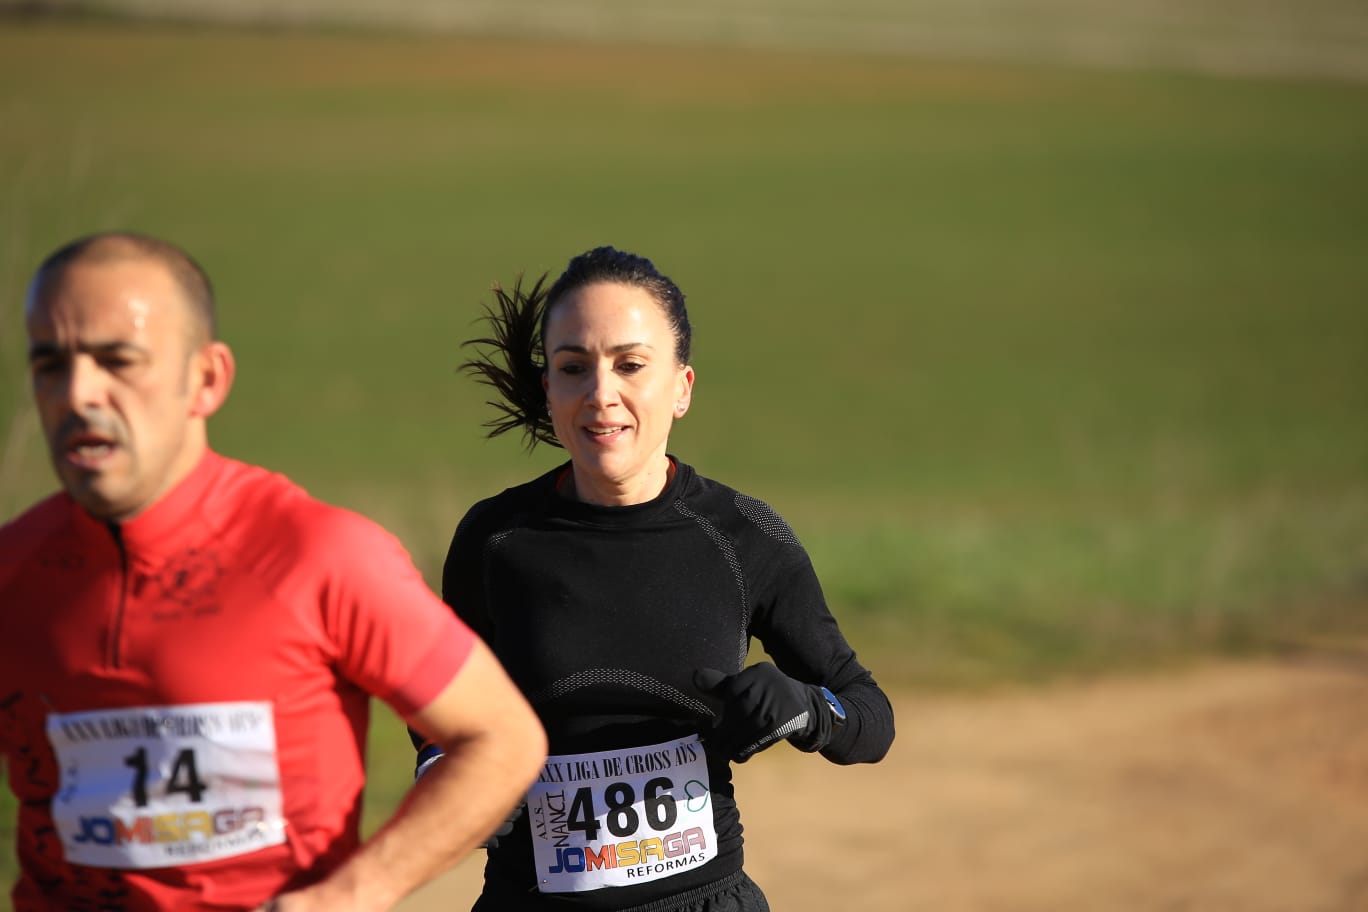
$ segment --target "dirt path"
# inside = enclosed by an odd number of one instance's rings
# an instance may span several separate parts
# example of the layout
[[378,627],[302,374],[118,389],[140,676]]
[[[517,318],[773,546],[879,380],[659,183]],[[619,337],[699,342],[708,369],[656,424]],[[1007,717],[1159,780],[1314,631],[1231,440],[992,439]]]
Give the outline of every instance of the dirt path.
[[[736,771],[747,840],[748,870],[765,888],[776,912],[959,910],[1218,910],[1298,912],[1368,909],[1368,653],[1273,663],[1223,664],[1182,673],[985,697],[896,698],[900,735],[887,761],[874,767],[838,768],[783,747]],[[403,912],[466,910],[478,886],[479,862],[474,859],[404,903]]]

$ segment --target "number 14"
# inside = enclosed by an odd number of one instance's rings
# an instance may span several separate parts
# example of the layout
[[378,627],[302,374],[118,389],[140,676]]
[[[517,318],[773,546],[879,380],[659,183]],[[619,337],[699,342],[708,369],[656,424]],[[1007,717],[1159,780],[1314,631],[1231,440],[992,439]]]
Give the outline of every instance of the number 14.
[[[199,777],[193,749],[185,748],[177,752],[165,790],[167,794],[186,793],[192,802],[200,802],[207,786]],[[147,785],[148,771],[148,760],[146,747],[141,747],[124,759],[124,764],[134,770],[132,792],[136,806],[145,807],[148,803]]]

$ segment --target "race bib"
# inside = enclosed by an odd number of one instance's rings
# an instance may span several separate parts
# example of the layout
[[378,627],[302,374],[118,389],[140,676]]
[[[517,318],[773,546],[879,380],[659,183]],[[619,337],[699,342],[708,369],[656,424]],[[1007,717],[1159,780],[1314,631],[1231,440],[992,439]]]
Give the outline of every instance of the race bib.
[[286,841],[272,710],[268,701],[129,708],[49,715],[46,730],[61,770],[60,789],[52,803],[52,813],[68,862],[101,867],[131,869],[176,866],[233,857]]
[[655,745],[593,753],[551,756],[527,799],[539,891],[546,893],[578,892],[658,880],[705,863],[717,855],[716,839],[708,773],[700,738],[696,735]]

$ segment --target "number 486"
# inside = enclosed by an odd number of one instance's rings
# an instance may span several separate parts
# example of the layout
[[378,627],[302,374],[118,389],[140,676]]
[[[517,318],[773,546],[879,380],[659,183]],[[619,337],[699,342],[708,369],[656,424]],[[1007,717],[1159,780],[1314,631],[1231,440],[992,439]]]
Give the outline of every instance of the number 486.
[[[640,824],[640,816],[635,809],[636,799],[635,791],[629,783],[616,782],[605,787],[603,796],[606,806],[604,824],[612,835],[619,837],[629,836],[636,832]],[[647,823],[653,830],[663,831],[673,826],[677,818],[677,803],[671,792],[673,784],[669,778],[659,777],[647,781],[641,806]],[[600,826],[592,788],[582,786],[576,792],[570,804],[567,823],[569,829],[582,831],[587,841],[597,841]]]

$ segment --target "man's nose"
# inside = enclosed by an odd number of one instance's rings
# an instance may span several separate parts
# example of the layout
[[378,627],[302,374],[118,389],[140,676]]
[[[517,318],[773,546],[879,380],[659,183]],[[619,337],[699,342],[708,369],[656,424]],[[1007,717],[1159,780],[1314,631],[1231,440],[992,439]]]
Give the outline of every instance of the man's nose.
[[80,410],[86,407],[103,405],[107,390],[105,372],[90,355],[77,355],[68,363],[64,378],[66,403],[74,410]]

